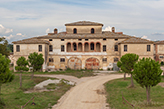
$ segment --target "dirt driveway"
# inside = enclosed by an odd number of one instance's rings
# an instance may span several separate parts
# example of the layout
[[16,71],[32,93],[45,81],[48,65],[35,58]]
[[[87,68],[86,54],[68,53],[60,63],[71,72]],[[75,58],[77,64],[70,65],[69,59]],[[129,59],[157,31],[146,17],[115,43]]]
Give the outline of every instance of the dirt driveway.
[[[79,79],[75,77],[63,75],[53,75],[56,78],[63,78],[68,80],[71,81],[77,82],[77,85],[69,90],[66,94],[62,96],[58,102],[58,104],[54,105],[52,109],[109,109],[109,107],[106,107],[106,100],[104,92],[105,92],[104,89],[103,84],[108,81],[111,80],[124,77],[122,76],[124,75],[116,74],[112,74],[108,75],[102,75],[91,77],[86,77]],[[51,76],[52,78],[52,75],[44,75],[45,76],[49,77]],[[42,75],[38,75],[38,76],[42,76]]]

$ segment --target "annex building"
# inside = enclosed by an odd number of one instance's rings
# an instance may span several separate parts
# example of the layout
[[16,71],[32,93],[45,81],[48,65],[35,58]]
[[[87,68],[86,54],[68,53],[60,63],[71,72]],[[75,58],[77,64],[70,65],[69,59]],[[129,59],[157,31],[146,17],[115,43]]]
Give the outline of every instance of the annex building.
[[66,32],[60,32],[59,34],[57,29],[54,29],[54,33],[48,33],[48,35],[30,38],[13,42],[14,46],[14,51],[13,51],[15,59],[14,64],[15,67],[16,63],[16,62],[19,57],[23,56],[27,59],[29,54],[35,52],[42,53],[44,58],[43,71],[48,70],[67,69],[65,68],[78,69],[103,69],[105,70],[109,68],[113,68],[115,71],[117,68],[117,62],[121,57],[123,55],[127,53],[133,53],[138,54],[140,58],[147,57],[154,59],[154,42],[152,41],[123,34],[123,32],[115,32],[115,28],[113,26],[112,28],[112,32],[108,31],[102,31],[103,24],[95,22],[85,21],[77,21],[79,22],[69,23],[65,24],[66,28]]

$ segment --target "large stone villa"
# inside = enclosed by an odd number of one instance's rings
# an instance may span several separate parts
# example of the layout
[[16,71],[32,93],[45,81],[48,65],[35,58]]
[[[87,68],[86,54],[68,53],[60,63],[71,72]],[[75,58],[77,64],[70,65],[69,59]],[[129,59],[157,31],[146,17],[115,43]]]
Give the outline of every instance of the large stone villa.
[[[15,59],[14,62],[14,66],[16,65],[16,61],[20,56],[24,56],[27,59],[29,54],[35,52],[42,53],[44,58],[43,71],[48,70],[64,69],[68,68],[75,69],[102,69],[107,70],[105,69],[112,68],[117,69],[117,64],[116,66],[117,61],[121,58],[121,56],[127,53],[133,53],[138,54],[140,58],[147,57],[154,59],[154,58],[156,54],[156,61],[159,56],[159,54],[162,58],[162,53],[158,53],[159,49],[160,50],[164,51],[163,48],[164,43],[159,43],[155,46],[155,42],[140,38],[123,34],[122,32],[115,32],[115,28],[113,26],[112,28],[112,32],[108,31],[102,31],[103,24],[95,22],[85,21],[78,21],[80,22],[69,23],[65,24],[66,28],[66,32],[60,32],[59,34],[57,29],[54,29],[54,33],[48,33],[48,35],[30,38],[13,42],[14,46],[14,51],[13,51]],[[154,49],[158,47],[158,50]],[[161,45],[162,47],[161,49],[160,49]]]

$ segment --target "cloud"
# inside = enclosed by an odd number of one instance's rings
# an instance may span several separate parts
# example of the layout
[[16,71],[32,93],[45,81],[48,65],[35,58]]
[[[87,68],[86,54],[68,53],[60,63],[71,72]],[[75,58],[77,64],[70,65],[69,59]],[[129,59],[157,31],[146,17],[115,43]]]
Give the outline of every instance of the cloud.
[[46,30],[47,35],[49,32],[50,34],[50,29],[49,28],[47,29]]
[[14,32],[13,31],[13,29],[5,28],[1,23],[0,25],[0,34],[6,34]]
[[18,33],[15,35],[11,34],[8,36],[6,35],[2,37],[6,38],[10,43],[11,41],[11,40],[15,39],[19,39],[20,41],[23,37],[27,37],[24,33],[24,36],[22,33]]
[[22,35],[22,33],[18,33],[15,35]]
[[151,34],[153,35],[164,35],[164,33],[160,33],[157,32],[153,33]]
[[112,31],[111,28],[113,27],[108,26],[102,31]]
[[150,40],[152,39],[148,39],[148,36],[145,36],[145,35],[140,38]]

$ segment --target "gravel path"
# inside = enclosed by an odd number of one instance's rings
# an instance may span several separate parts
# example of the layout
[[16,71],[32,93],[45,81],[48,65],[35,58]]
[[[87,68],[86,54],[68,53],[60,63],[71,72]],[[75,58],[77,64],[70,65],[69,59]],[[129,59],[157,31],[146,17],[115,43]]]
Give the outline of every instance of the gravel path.
[[124,76],[121,74],[109,74],[111,75],[103,74],[105,75],[100,75],[92,77],[84,77],[80,79],[77,78],[72,76],[60,75],[38,75],[36,76],[52,77],[61,79],[62,78],[70,81],[77,82],[77,85],[72,88],[64,95],[59,99],[58,104],[54,105],[52,109],[109,109],[109,107],[106,107],[106,100],[104,88],[103,84],[108,81],[119,78],[121,78]]

